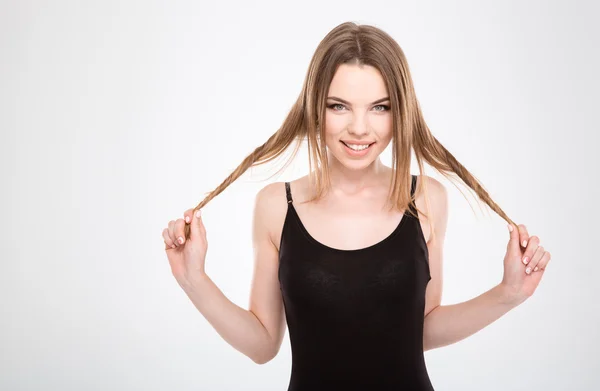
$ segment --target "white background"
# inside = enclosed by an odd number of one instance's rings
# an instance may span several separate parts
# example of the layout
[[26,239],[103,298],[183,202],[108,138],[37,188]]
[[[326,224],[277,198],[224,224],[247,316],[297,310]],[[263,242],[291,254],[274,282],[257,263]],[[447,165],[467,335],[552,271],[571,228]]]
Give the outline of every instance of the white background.
[[[391,34],[405,51],[427,122],[435,136],[486,186],[495,201],[516,221],[526,225],[553,257],[535,296],[488,327],[462,342],[424,353],[435,390],[588,390],[600,388],[598,360],[599,339],[597,229],[598,130],[599,6],[591,1],[518,1],[322,2],[267,2],[129,1],[3,1],[0,10],[0,171],[2,188],[0,268],[0,390],[286,390],[292,366],[287,331],[279,356],[260,367],[226,343],[194,307],[170,273],[161,234],[167,223],[195,205],[280,126],[300,91],[308,63],[320,39],[344,20],[374,25]],[[272,165],[247,173],[203,209],[209,242],[207,272],[230,300],[247,309],[252,272],[251,215],[255,192],[272,181],[291,180],[308,173],[306,150],[281,176],[266,180],[280,166]],[[429,169],[449,189],[450,211],[445,253],[443,305],[466,301],[493,287],[502,279],[502,261],[508,236],[505,222],[470,196],[466,200],[453,184]],[[383,161],[391,164],[389,149]]]

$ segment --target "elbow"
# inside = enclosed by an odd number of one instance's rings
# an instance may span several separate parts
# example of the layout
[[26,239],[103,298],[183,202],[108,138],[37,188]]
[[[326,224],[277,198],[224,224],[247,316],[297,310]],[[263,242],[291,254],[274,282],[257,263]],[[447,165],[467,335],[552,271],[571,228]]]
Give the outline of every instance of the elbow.
[[427,339],[427,335],[424,335],[423,342],[423,352],[425,352],[437,348],[437,345],[436,347],[428,337]]
[[265,359],[267,360],[261,359],[259,360],[253,359],[254,363],[259,364],[257,365],[262,365],[267,363],[271,360],[269,359]]
[[259,365],[263,365],[269,362],[273,359],[273,356],[266,356],[264,357],[260,357],[252,358],[253,362]]
[[267,352],[264,354],[260,355],[253,357],[252,356],[252,361],[257,364],[262,365],[267,363],[271,361],[277,354],[277,352]]
[[259,346],[258,351],[254,354],[251,357],[254,363],[261,365],[265,364],[271,361],[278,354],[281,344],[281,340],[279,344],[275,344],[267,332],[268,342],[262,342]]
[[250,357],[255,364],[261,365],[265,364],[271,360],[268,357],[264,356],[257,356],[255,357]]

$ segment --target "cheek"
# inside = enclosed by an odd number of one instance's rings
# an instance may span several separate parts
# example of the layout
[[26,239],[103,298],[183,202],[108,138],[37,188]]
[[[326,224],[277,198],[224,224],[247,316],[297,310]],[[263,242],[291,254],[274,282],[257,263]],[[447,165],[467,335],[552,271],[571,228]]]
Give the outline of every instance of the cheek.
[[347,120],[342,117],[344,116],[334,116],[326,115],[326,130],[327,134],[331,134],[334,135],[339,133],[343,131],[347,126]]
[[374,116],[374,118],[372,118],[372,122],[371,122],[374,128],[379,129],[382,131],[391,131],[391,130],[393,119],[391,114],[385,114],[387,115]]
[[387,116],[378,118],[373,122],[373,126],[376,131],[381,139],[387,140],[392,138],[392,123],[393,123],[391,115]]

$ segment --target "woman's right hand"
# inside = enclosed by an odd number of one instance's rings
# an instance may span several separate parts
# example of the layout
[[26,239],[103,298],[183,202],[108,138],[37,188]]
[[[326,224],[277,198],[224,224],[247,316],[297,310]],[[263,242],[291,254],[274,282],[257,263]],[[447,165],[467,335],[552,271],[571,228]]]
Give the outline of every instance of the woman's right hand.
[[[172,273],[179,283],[188,283],[205,275],[205,258],[208,245],[206,237],[206,231],[201,218],[200,213],[194,213],[194,209],[189,209],[184,212],[184,217],[176,220],[171,220],[162,233],[165,245],[165,250],[171,267]],[[186,222],[190,224],[189,234],[189,238],[186,240],[185,229]]]

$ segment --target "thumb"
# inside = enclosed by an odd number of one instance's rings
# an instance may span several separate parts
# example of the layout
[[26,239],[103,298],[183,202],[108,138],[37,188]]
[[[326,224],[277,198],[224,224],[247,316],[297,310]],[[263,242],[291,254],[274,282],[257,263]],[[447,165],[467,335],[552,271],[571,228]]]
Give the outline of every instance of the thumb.
[[512,224],[508,224],[508,228],[510,236],[510,238],[508,244],[508,250],[510,250],[520,252],[519,233],[518,229],[513,225]]
[[199,209],[194,212],[193,217],[194,215],[193,220],[190,224],[190,229],[191,233],[190,237],[194,239],[197,238],[204,236],[206,233],[203,223],[200,209]]

